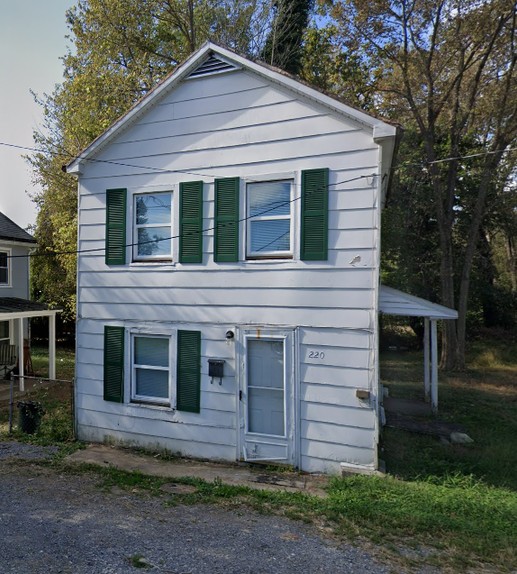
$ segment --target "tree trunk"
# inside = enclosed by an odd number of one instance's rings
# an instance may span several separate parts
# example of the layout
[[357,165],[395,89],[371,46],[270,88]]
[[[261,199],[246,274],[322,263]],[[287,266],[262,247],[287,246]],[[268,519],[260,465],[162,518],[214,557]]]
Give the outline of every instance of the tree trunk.
[[[447,370],[457,370],[463,368],[458,353],[458,336],[456,328],[456,321],[448,320],[443,322],[441,342],[442,343],[441,350],[440,368]],[[451,243],[444,245],[446,241],[442,239],[441,278],[441,301],[443,305],[451,308],[455,308],[454,297],[454,279],[453,270],[452,247]]]

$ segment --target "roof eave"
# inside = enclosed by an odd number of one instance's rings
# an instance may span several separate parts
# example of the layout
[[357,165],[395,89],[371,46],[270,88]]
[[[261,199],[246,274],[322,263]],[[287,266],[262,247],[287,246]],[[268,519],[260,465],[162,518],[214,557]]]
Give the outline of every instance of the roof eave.
[[68,164],[62,167],[64,172],[72,174],[77,174],[81,173],[81,166],[92,154],[96,152],[105,144],[127,123],[137,116],[164,92],[172,87],[177,83],[195,67],[199,59],[203,58],[211,49],[212,43],[206,42],[198,51],[193,54],[182,64],[162,80],[158,85],[145,95],[126,113],[117,120],[104,132],[98,137],[74,159]]
[[80,174],[83,163],[106,144],[128,123],[144,111],[166,91],[170,90],[194,69],[208,52],[213,52],[243,68],[247,68],[270,81],[323,105],[356,122],[371,130],[375,141],[379,143],[397,136],[397,126],[387,123],[339,101],[332,97],[322,93],[292,77],[265,65],[254,62],[227,49],[207,41],[198,51],[194,53],[151,91],[140,99],[128,112],[112,124],[112,126],[97,138],[74,159],[62,169],[71,174]]

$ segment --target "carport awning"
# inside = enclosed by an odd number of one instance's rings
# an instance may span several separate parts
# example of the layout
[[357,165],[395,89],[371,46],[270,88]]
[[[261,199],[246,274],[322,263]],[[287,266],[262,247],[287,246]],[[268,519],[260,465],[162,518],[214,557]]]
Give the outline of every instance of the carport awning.
[[408,294],[396,289],[381,285],[379,299],[379,311],[385,314],[404,316],[412,316],[423,317],[434,320],[443,319],[457,319],[458,315],[456,310],[434,303],[419,297]]
[[404,316],[424,317],[424,390],[426,400],[430,400],[433,412],[437,412],[438,406],[438,348],[437,321],[443,319],[458,319],[458,314],[456,310],[429,301],[386,286],[381,285],[379,296],[379,312],[386,314]]

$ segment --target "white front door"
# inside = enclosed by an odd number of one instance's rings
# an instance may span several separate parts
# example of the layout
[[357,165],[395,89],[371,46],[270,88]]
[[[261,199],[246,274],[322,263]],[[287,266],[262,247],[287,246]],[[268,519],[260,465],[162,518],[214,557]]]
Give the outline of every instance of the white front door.
[[295,465],[294,368],[294,336],[293,331],[276,331],[250,330],[243,333],[241,349],[241,370],[239,399],[240,411],[240,434],[241,458],[248,461],[275,461]]

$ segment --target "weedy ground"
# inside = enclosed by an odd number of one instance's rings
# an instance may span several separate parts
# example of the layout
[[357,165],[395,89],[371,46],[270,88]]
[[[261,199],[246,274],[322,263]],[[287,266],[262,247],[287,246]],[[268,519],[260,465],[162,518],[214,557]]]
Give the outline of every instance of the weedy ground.
[[[51,462],[42,463],[62,472],[92,472],[98,477],[100,487],[126,489],[136,495],[143,493],[164,497],[164,504],[222,504],[229,508],[250,507],[261,513],[277,513],[318,526],[327,535],[377,546],[397,568],[410,569],[432,564],[445,572],[516,572],[517,563],[517,342],[508,337],[479,339],[470,343],[468,369],[461,373],[440,373],[439,394],[439,418],[462,424],[475,442],[467,445],[444,444],[437,439],[384,428],[381,456],[385,459],[388,473],[386,477],[352,476],[330,480],[326,499],[298,493],[260,491],[189,478],[171,480],[108,468],[68,466],[62,457],[79,446],[73,439],[71,420],[71,388],[64,385],[37,389],[46,411],[39,433],[29,437],[16,431],[14,437],[6,432],[5,406],[0,405],[0,440],[21,440],[60,446],[60,454]],[[386,352],[381,358],[381,377],[393,396],[408,398],[422,396],[423,357],[417,350],[402,353]],[[73,355],[64,349],[57,354],[64,364],[73,367]],[[172,482],[193,487],[176,490],[172,497],[164,486]]]

